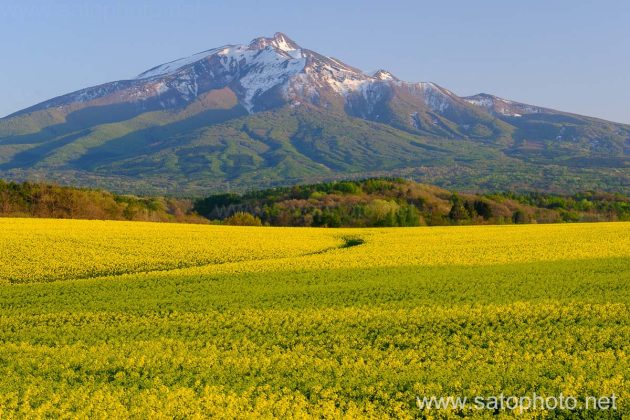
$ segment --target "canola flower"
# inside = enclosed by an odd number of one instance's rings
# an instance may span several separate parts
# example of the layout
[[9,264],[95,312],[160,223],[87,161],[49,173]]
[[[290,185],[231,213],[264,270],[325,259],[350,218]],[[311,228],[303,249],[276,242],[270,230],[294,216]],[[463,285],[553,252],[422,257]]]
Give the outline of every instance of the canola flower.
[[[178,274],[234,273],[284,270],[414,266],[484,265],[618,257],[630,257],[630,223],[565,224],[542,225],[397,228],[373,229],[338,229],[235,227],[100,221],[23,219],[0,219],[0,281],[18,283],[110,276],[147,272],[176,270]],[[363,242],[360,246],[344,247],[347,238],[360,238]]]
[[96,277],[207,265],[214,265],[252,260],[262,260],[279,256],[294,257],[335,247],[342,243],[338,237],[304,229],[290,234],[270,228],[253,229],[240,227],[103,221],[0,218],[0,281],[19,283]]
[[0,418],[396,418],[513,418],[516,413],[479,411],[469,407],[440,411],[417,408],[417,396],[530,395],[533,391],[542,396],[617,396],[617,411],[527,411],[518,418],[623,418],[630,415],[630,223],[373,229],[338,229],[264,228],[31,219],[0,219],[0,292]]

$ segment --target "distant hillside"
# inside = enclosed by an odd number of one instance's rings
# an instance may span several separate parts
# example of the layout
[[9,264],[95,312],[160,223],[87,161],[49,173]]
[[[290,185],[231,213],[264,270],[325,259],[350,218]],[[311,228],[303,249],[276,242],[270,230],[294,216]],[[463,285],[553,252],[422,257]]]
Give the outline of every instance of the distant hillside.
[[399,179],[369,179],[360,181],[343,181],[265,190],[243,194],[217,194],[196,202],[194,209],[200,214],[210,219],[239,223],[239,216],[250,214],[265,224],[277,226],[298,226],[347,227],[485,224],[579,222],[630,220],[630,198],[619,194],[589,192],[566,196],[533,193],[525,194],[504,193],[481,195],[455,193],[436,187]]
[[367,74],[339,60],[302,47],[279,32],[270,38],[258,38],[245,45],[226,45],[150,69],[132,79],[107,83],[48,100],[0,119],[0,177],[13,180],[49,180],[63,184],[104,187],[117,192],[141,194],[208,194],[230,189],[242,191],[305,183],[384,176],[399,176],[460,191],[541,191],[559,193],[599,190],[630,194],[630,126],[513,101],[484,93],[464,98],[432,82],[404,82],[385,70]]

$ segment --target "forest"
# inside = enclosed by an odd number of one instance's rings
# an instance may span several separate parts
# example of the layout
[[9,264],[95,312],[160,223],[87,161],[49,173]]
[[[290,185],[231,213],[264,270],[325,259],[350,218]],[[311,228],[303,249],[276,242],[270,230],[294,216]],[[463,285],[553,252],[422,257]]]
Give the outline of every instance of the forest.
[[0,180],[0,216],[7,217],[28,217],[74,219],[120,220],[164,222],[206,223],[207,220],[195,214],[192,209],[194,201],[190,200],[159,197],[139,197],[131,195],[121,195],[102,190],[68,187],[42,183],[19,183]]
[[0,181],[0,216],[75,219],[87,219],[219,224],[318,227],[383,227],[545,223],[615,221],[630,221],[630,196],[604,192],[585,192],[566,196],[543,193],[507,193],[503,192],[480,194],[453,192],[444,189],[399,178],[371,178],[357,181],[338,181],[269,189],[244,193],[219,193],[203,198],[191,197],[187,199],[157,196],[147,197],[117,194],[102,190],[62,186],[43,183],[21,183]]
[[451,192],[437,187],[397,178],[374,178],[358,181],[340,181],[255,191],[241,195],[232,193],[217,194],[195,202],[194,211],[210,220],[226,222],[230,224],[260,224],[276,226],[352,227],[436,226],[442,225],[586,222],[630,220],[630,198],[620,194],[597,192],[587,192],[566,196],[532,192],[524,194],[510,193],[473,194]]

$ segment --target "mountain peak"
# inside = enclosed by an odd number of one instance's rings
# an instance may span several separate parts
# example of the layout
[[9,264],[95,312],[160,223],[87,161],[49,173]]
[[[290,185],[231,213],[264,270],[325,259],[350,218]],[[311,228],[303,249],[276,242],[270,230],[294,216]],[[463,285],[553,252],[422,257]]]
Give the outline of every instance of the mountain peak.
[[485,93],[482,92],[475,95],[469,96],[469,98],[497,98],[496,96],[491,94]]
[[261,49],[266,47],[271,46],[285,52],[292,51],[300,49],[300,46],[296,43],[290,38],[282,32],[277,32],[271,37],[260,37],[255,39],[250,42],[250,47],[260,48]]
[[372,78],[373,77],[380,80],[387,81],[398,81],[399,79],[392,74],[392,73],[388,71],[383,69],[379,69],[372,74]]

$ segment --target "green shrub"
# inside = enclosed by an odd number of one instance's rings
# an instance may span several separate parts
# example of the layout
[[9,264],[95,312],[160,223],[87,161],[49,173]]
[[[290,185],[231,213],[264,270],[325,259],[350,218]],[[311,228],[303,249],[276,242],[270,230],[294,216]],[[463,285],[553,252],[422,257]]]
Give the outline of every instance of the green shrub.
[[228,225],[243,226],[262,226],[261,219],[247,212],[238,212],[233,215],[227,218],[224,223]]

